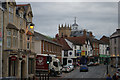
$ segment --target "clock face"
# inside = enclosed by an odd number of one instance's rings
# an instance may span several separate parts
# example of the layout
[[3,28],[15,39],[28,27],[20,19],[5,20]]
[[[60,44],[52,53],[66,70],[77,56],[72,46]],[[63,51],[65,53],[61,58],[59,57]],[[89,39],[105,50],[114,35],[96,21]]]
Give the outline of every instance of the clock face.
[[72,55],[72,52],[69,52],[70,55]]

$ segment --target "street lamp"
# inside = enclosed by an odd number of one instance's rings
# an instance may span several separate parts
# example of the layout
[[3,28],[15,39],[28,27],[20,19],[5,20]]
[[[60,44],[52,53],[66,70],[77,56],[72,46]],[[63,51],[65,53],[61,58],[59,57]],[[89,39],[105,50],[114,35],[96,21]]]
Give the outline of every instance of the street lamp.
[[30,29],[33,29],[34,28],[34,24],[32,22],[30,25]]

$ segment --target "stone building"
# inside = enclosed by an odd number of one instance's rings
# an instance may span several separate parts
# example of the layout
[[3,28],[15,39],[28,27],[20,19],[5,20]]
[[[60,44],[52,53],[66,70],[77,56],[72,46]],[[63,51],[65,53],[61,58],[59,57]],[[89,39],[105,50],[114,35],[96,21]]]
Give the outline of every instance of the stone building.
[[34,33],[34,28],[31,27],[33,27],[32,18],[33,16],[30,4],[21,5],[17,5],[15,1],[13,2],[6,2],[2,3],[2,7],[4,8],[4,13],[3,20],[4,18],[3,25],[3,45],[5,45],[1,48],[3,48],[3,64],[2,71],[3,69],[2,75],[3,73],[3,77],[8,77],[12,76],[18,78],[24,78],[33,77],[35,72],[34,70],[35,66],[35,64],[32,64],[35,60],[34,45],[32,45],[33,42],[32,37]]
[[59,25],[59,37],[70,37],[71,31],[71,26],[68,25],[67,27],[66,23],[64,27],[63,24],[61,25]]
[[120,29],[116,29],[116,30],[110,37],[110,52],[111,60],[111,64],[117,67],[118,67],[119,64],[120,66]]

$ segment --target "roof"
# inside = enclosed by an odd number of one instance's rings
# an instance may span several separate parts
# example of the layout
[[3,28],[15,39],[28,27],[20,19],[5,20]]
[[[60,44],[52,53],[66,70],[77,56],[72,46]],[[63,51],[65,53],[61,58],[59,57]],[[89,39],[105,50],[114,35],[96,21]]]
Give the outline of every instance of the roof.
[[110,37],[111,38],[120,37],[120,29],[116,29],[116,33],[115,31]]
[[72,49],[65,40],[65,38],[60,38],[52,40],[62,45],[62,49],[65,50],[72,50]]
[[109,44],[109,37],[104,36],[99,40],[101,41],[105,44]]
[[80,37],[67,37],[66,39],[73,43],[73,44],[77,45],[81,45],[85,44],[86,38],[87,37],[82,36]]
[[79,25],[75,23],[71,26],[77,26]]
[[35,31],[34,32],[34,39],[35,41],[39,41],[43,40],[57,45],[61,46],[61,45],[53,41],[51,41],[53,40],[48,37],[42,34]]
[[[24,16],[25,20],[27,18],[25,17],[27,13],[28,7],[31,5],[29,4],[20,4],[16,5],[16,14],[19,15],[19,13],[18,12],[21,7],[23,7],[25,11],[24,12]],[[31,11],[28,13],[32,14],[33,17],[33,13]]]
[[7,29],[11,29],[20,30],[14,25],[9,23],[6,28]]

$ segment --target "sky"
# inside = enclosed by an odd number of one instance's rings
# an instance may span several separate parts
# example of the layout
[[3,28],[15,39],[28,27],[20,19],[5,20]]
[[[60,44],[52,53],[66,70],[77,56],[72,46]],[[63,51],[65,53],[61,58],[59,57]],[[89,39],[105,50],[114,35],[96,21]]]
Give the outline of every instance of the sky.
[[74,22],[74,17],[77,17],[77,24],[80,26],[77,28],[82,29],[87,29],[88,31],[92,31],[94,36],[99,39],[100,38],[104,35],[109,36],[118,28],[118,3],[116,2],[30,2],[30,4],[31,4],[34,17],[33,18],[33,22],[35,25],[35,31],[39,32],[45,35],[47,35],[51,37],[54,37],[58,32],[58,25],[61,24],[66,25],[75,23]]

